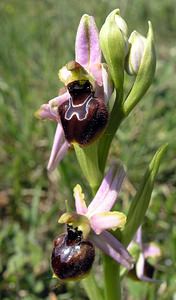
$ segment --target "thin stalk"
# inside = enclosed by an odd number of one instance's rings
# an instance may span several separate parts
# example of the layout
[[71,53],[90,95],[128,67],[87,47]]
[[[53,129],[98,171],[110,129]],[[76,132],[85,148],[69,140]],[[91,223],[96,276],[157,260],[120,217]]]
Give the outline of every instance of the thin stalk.
[[[85,171],[83,172],[87,179],[89,183],[92,193],[93,197],[96,193],[98,189],[102,178],[102,174],[99,169],[98,162],[97,149],[97,145],[95,142],[94,147],[93,151],[92,152],[92,147],[90,147],[83,149],[76,147],[75,146],[75,150],[81,169]],[[90,300],[104,300],[104,297],[102,289],[98,286],[97,282],[94,275],[92,271],[91,271],[88,276],[81,281],[83,287],[86,292],[86,293]],[[85,152],[83,151],[86,150]]]
[[118,106],[118,99],[116,99],[115,103],[112,110],[109,123],[102,137],[99,142],[98,157],[99,155],[99,167],[102,173],[104,173],[104,171],[106,164],[107,158],[109,151],[111,143],[116,132],[122,122],[124,118],[124,115],[122,107],[121,108],[120,103]]
[[75,144],[74,145],[75,152],[81,169],[89,184],[92,190],[93,194],[95,194],[99,186],[102,179],[102,174],[99,169],[98,158],[98,146],[96,142],[94,142],[94,143],[86,147],[80,147],[79,145]]
[[90,300],[104,300],[103,294],[101,289],[98,286],[94,276],[92,272],[86,277],[86,278],[81,281],[82,284]]
[[121,293],[120,274],[120,266],[115,262],[109,256],[105,255],[103,256],[104,266],[104,286],[105,300],[121,300]]

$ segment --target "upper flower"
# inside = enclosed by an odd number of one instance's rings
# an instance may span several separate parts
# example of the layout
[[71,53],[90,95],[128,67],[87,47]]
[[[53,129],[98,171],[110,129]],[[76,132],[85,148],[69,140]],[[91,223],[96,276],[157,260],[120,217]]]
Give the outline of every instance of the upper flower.
[[57,163],[61,160],[67,151],[71,144],[75,142],[81,145],[85,145],[93,141],[103,130],[106,126],[108,119],[108,115],[107,104],[112,92],[112,88],[106,64],[101,64],[101,52],[99,42],[99,34],[93,17],[84,14],[79,24],[76,37],[75,50],[75,61],[72,61],[65,65],[59,72],[59,78],[64,84],[65,88],[62,90],[60,95],[52,99],[47,103],[42,105],[35,115],[41,119],[49,119],[57,122],[58,123],[50,158],[48,165],[48,169],[51,170],[55,168]]
[[126,217],[123,213],[116,211],[111,212],[110,210],[114,205],[117,199],[118,194],[120,190],[125,174],[123,167],[117,169],[117,165],[110,168],[110,169],[103,180],[94,198],[88,207],[87,207],[81,187],[78,185],[75,187],[74,192],[76,211],[72,213],[68,212],[63,214],[59,219],[59,223],[65,223],[70,225],[79,230],[83,233],[83,237],[86,238],[89,236],[93,243],[108,255],[129,269],[132,267],[132,261],[131,257],[127,251],[121,243],[111,234],[106,230],[114,230],[118,228],[123,228],[126,221]]

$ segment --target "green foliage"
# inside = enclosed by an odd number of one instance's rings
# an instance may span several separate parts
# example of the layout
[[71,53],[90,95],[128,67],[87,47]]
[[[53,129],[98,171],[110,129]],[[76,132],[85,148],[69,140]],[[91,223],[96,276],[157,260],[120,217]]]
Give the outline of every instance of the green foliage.
[[[0,246],[1,261],[0,270],[0,298],[7,300],[16,299],[34,300],[43,299],[56,300],[55,295],[59,295],[59,300],[86,299],[81,288],[76,283],[63,284],[51,278],[50,261],[50,255],[52,248],[52,240],[63,230],[57,223],[58,217],[64,209],[64,199],[72,200],[72,189],[80,176],[80,170],[73,153],[69,154],[57,170],[51,174],[47,174],[46,167],[55,128],[55,124],[38,121],[32,115],[42,103],[55,96],[60,86],[57,76],[58,69],[74,56],[74,42],[77,25],[82,14],[86,13],[94,15],[100,29],[109,12],[117,7],[121,8],[121,15],[128,20],[129,29],[135,28],[144,34],[147,28],[147,20],[151,20],[154,28],[157,45],[158,59],[157,70],[154,83],[142,101],[135,110],[122,125],[113,143],[111,154],[113,158],[119,157],[127,166],[130,181],[135,185],[129,189],[124,189],[123,197],[125,210],[125,203],[130,201],[134,188],[138,189],[143,174],[155,150],[164,143],[168,143],[169,147],[158,176],[150,207],[144,225],[145,236],[146,242],[154,239],[161,245],[163,256],[158,265],[157,277],[163,280],[163,284],[154,286],[147,284],[145,290],[143,284],[135,283],[130,280],[123,284],[128,287],[130,292],[125,299],[131,300],[138,299],[159,299],[164,300],[171,299],[175,292],[176,230],[175,220],[176,206],[175,198],[176,166],[175,154],[176,150],[175,132],[176,120],[174,111],[176,102],[175,98],[176,88],[174,77],[176,60],[175,37],[176,20],[175,1],[144,1],[140,0],[128,1],[103,0],[98,3],[94,0],[82,1],[72,0],[49,0],[43,1],[1,0],[0,5],[0,124],[1,131],[0,146],[0,199],[1,217]],[[101,279],[101,269],[97,274]],[[80,184],[85,185],[83,177]]]
[[160,164],[166,151],[167,145],[164,145],[158,149],[148,167],[142,180],[141,179],[141,184],[139,190],[137,191],[135,196],[129,208],[129,210],[127,216],[127,222],[125,226],[125,228],[123,232],[123,237],[124,245],[128,245],[133,238],[137,230],[143,222],[143,220],[146,214],[150,201],[152,192],[154,187],[154,183],[159,169]]

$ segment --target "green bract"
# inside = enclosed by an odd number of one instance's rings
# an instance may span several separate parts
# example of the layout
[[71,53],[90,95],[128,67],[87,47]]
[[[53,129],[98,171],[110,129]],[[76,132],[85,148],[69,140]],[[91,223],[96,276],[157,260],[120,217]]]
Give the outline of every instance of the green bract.
[[160,147],[156,153],[155,154],[144,176],[143,180],[139,189],[135,197],[132,202],[127,216],[127,220],[124,231],[123,232],[123,244],[128,245],[132,239],[133,239],[134,235],[139,227],[143,222],[143,219],[145,215],[148,208],[152,193],[155,179],[157,175],[161,161],[164,155],[167,148],[167,145],[163,145],[165,146]]

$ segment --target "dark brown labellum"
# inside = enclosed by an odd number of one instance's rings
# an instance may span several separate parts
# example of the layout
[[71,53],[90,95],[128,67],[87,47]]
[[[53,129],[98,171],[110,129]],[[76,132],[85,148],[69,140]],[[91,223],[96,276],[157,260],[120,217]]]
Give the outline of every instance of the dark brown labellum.
[[51,259],[51,263],[54,273],[59,279],[64,280],[75,280],[85,276],[90,270],[92,266],[94,260],[95,254],[94,246],[91,242],[87,240],[83,240],[82,236],[82,232],[72,228],[73,227],[68,227],[66,234],[61,234],[54,242],[54,246]]
[[102,131],[106,127],[108,119],[108,111],[103,99],[94,96],[94,92],[91,85],[89,81],[74,81],[67,86],[68,90],[70,94],[70,98],[63,104],[59,108],[59,113],[61,121],[64,131],[66,139],[71,143],[76,142],[81,145],[85,145],[92,142]]
[[[145,260],[144,265],[144,276],[148,277],[148,278],[152,279],[155,271],[155,269],[149,262]],[[133,280],[140,281],[141,279],[137,277],[136,270],[136,266],[134,266],[134,268],[129,271],[128,276],[132,278]]]

